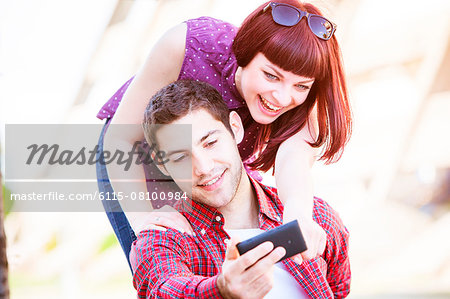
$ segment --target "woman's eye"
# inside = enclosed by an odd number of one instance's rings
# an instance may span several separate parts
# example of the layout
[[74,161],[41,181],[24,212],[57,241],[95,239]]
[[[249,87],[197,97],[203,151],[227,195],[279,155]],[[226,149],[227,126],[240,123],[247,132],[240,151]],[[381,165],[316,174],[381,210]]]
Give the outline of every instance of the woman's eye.
[[310,87],[306,85],[299,84],[295,86],[297,87],[297,88],[301,90],[305,90],[310,89]]
[[270,73],[264,71],[265,76],[270,79],[273,80],[279,79],[278,78],[278,77]]

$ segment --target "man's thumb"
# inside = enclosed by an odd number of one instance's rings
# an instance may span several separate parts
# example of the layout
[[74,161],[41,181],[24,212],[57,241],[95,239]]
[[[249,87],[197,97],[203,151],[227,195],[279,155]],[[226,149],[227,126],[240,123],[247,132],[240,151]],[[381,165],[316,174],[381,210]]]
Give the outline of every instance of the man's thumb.
[[224,257],[228,260],[233,260],[238,258],[239,257],[239,253],[237,249],[236,245],[238,242],[239,241],[235,238],[233,237],[227,242],[226,257]]

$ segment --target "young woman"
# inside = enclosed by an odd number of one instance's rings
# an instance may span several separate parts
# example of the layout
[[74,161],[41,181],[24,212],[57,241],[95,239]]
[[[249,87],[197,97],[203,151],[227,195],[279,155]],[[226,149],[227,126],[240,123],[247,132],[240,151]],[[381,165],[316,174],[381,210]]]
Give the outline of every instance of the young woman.
[[[263,4],[247,17],[240,28],[219,20],[207,17],[190,20],[174,27],[165,34],[154,47],[137,75],[126,83],[100,110],[98,117],[107,120],[107,124],[141,124],[145,108],[151,96],[164,86],[178,79],[193,79],[207,82],[217,88],[230,109],[239,112],[246,130],[244,140],[240,145],[240,153],[247,166],[264,172],[273,167],[280,198],[285,203],[284,222],[298,218],[309,250],[301,255],[308,260],[322,253],[325,246],[325,233],[312,219],[313,193],[312,188],[311,167],[317,157],[331,163],[339,158],[351,132],[351,115],[339,46],[334,35],[336,27],[332,22],[323,17],[315,6],[295,0],[280,0]],[[151,213],[126,212],[127,217],[136,233],[144,229],[159,227],[170,227],[191,232],[191,227],[180,214],[164,212],[172,209],[165,207],[157,212]],[[108,165],[108,173],[115,178],[140,178],[140,185],[117,181],[113,183],[114,191],[125,193],[155,190],[155,179],[158,175],[155,167],[145,170],[136,164],[125,174],[119,165]],[[134,143],[144,139],[141,128],[124,133],[115,126],[109,126],[104,138],[104,149],[129,151]],[[116,213],[108,215],[111,221],[124,227],[114,229],[126,231],[125,238],[135,237],[123,214]],[[100,185],[108,180],[105,169],[100,169]],[[145,201],[138,211],[152,211],[150,204]],[[129,210],[126,201],[122,201],[125,210]],[[321,145],[322,151],[319,156],[318,149]],[[297,256],[297,262],[301,262],[301,257]]]

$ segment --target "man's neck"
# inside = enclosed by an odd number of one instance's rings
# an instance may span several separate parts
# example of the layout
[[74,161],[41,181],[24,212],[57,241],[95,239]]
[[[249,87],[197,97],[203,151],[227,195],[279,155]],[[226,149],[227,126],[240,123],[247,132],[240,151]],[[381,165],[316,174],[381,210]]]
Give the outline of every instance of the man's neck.
[[248,176],[244,168],[242,168],[242,173],[240,183],[237,191],[232,201],[224,207],[218,208],[224,217],[226,229],[236,229],[259,228],[259,205],[256,194]]

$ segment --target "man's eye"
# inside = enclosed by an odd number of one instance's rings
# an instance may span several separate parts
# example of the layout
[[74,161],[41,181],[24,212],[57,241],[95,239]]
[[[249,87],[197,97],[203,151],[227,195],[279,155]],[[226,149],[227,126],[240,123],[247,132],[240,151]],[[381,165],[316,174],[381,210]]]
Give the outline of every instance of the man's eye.
[[270,79],[273,80],[279,79],[278,78],[278,77],[270,73],[264,71],[265,76]]
[[216,140],[212,140],[214,141],[207,142],[205,145],[205,147],[211,147],[218,141]]
[[185,154],[181,154],[183,155],[176,156],[172,161],[176,163],[176,162],[180,162],[184,160],[186,157],[186,155]]

